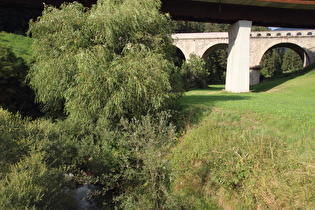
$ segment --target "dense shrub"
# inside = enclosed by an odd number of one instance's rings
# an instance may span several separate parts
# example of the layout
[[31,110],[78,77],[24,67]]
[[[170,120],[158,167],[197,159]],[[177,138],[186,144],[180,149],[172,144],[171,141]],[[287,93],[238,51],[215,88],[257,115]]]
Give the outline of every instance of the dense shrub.
[[175,131],[174,126],[169,124],[169,116],[165,113],[161,113],[155,117],[147,115],[138,120],[134,119],[130,122],[124,120],[121,122],[123,131],[118,142],[119,159],[119,163],[121,170],[118,179],[118,187],[120,194],[115,199],[121,208],[126,209],[167,209],[174,208],[178,203],[170,190],[171,179],[172,173],[167,156],[171,147],[174,143],[175,135]]
[[32,153],[31,155],[24,158],[18,163],[11,166],[10,171],[5,177],[0,180],[0,205],[1,209],[70,209],[75,204],[73,194],[70,187],[72,185],[67,185],[68,180],[63,176],[65,170],[50,168],[46,165],[42,158],[43,156],[39,153]]
[[20,116],[15,116],[8,112],[0,108],[0,151],[1,149],[0,158],[0,179],[1,177],[1,173],[5,173],[9,171],[10,164],[14,164],[18,162],[22,156],[26,155],[29,149],[28,146],[29,144],[27,140],[27,129],[26,131],[27,124],[26,120],[22,120]]
[[227,59],[227,48],[221,48],[209,54],[209,56],[205,59],[206,63],[206,68],[209,73],[207,73],[211,76],[207,76],[207,80],[208,84],[225,84],[226,75]]
[[183,87],[184,85],[185,90],[187,90],[195,88],[203,88],[207,87],[206,79],[207,75],[207,71],[205,67],[205,63],[203,59],[198,57],[194,54],[191,54],[189,60],[182,65],[181,70],[181,74],[183,82]]
[[[0,156],[1,160],[0,165],[0,209],[13,209],[30,208],[43,209],[56,208],[61,209],[76,204],[71,200],[71,196],[73,180],[66,180],[63,174],[67,172],[65,167],[70,167],[75,156],[70,150],[73,145],[68,144],[68,140],[58,125],[45,120],[30,121],[26,119],[22,119],[20,115],[15,115],[0,108],[0,147],[1,151]],[[67,162],[64,160],[72,160]]]

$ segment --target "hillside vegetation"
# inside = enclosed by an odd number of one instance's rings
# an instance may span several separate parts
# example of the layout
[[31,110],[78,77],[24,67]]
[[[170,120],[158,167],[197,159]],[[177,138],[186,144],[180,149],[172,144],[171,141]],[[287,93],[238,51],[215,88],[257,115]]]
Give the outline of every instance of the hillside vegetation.
[[[83,186],[92,186],[93,190],[86,198],[86,202],[100,209],[298,209],[315,209],[314,111],[315,71],[298,75],[296,73],[265,82],[252,88],[252,92],[240,94],[226,93],[222,85],[211,86],[206,89],[183,93],[183,89],[206,87],[208,73],[204,67],[204,61],[196,57],[178,68],[175,51],[170,38],[172,27],[170,16],[160,13],[160,1],[134,0],[99,0],[97,5],[89,9],[78,3],[65,4],[60,8],[46,7],[41,18],[32,23],[30,29],[33,39],[0,32],[1,95],[0,100],[0,176],[0,209],[74,209],[83,208],[77,192]],[[35,101],[40,102],[41,111]]]
[[263,83],[254,87],[252,93],[236,94],[228,93],[222,90],[224,86],[212,86],[206,90],[196,90],[187,92],[181,102],[191,117],[185,121],[188,129],[182,137],[173,151],[172,163],[176,174],[173,189],[195,207],[199,209],[208,208],[238,209],[251,208],[263,209],[300,208],[309,209],[315,207],[314,186],[315,158],[314,154],[315,144],[315,123],[314,102],[315,90],[315,70],[304,75],[288,77]]

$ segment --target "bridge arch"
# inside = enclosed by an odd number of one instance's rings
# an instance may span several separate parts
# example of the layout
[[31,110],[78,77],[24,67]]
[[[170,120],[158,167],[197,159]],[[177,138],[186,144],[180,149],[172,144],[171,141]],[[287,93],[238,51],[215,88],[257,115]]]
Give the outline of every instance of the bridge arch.
[[189,45],[185,42],[181,41],[175,36],[171,37],[173,38],[173,46],[177,47],[176,48],[176,55],[177,53],[183,55],[184,59],[184,60],[188,60],[192,50],[188,47],[186,46]]
[[308,49],[304,47],[300,46],[300,43],[288,42],[279,42],[277,43],[273,42],[268,43],[270,44],[266,43],[258,49],[253,49],[254,52],[255,50],[255,54],[256,55],[252,56],[252,60],[251,65],[254,66],[259,66],[263,57],[267,52],[269,50],[277,48],[288,48],[294,50],[300,57],[303,63],[303,67],[305,67],[313,63],[314,63],[314,56],[312,52]]
[[228,44],[226,43],[218,43],[220,44],[216,44],[211,46],[203,53],[202,58],[205,59],[212,53],[219,49],[228,49]]
[[206,50],[201,57],[205,60],[207,72],[210,73],[207,77],[207,83],[210,84],[225,84],[226,76],[227,63],[228,49],[228,44],[226,43],[219,43],[214,45],[213,45],[207,49]]
[[175,54],[176,58],[174,60],[176,66],[181,67],[183,63],[187,60],[184,54],[181,49],[174,45],[173,45],[175,49]]

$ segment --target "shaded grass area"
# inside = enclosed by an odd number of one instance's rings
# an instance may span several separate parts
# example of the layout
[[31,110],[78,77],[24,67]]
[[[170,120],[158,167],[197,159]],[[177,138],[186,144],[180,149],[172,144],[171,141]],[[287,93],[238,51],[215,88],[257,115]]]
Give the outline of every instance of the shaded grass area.
[[199,110],[199,113],[191,124],[187,124],[188,130],[182,137],[173,152],[172,163],[176,171],[174,189],[184,200],[195,208],[200,209],[222,208],[227,209],[294,209],[299,208],[310,209],[315,207],[315,116],[314,112],[315,102],[315,70],[309,73],[277,79],[272,81],[267,81],[252,88],[255,92],[239,94],[234,94],[223,91],[224,86],[215,86],[205,90],[194,90],[187,93],[180,103],[188,110]]
[[0,32],[0,44],[6,47],[13,49],[13,52],[17,55],[15,56],[20,57],[27,61],[25,62],[30,62],[31,60],[31,55],[32,53],[31,48],[33,41],[31,38],[20,35],[12,34],[13,33]]
[[290,80],[303,75],[309,72],[315,68],[315,64],[313,64],[301,70],[296,71],[288,73],[285,73],[281,75],[277,75],[277,77],[272,78],[265,80],[259,84],[251,87],[251,91],[254,92],[262,92],[267,91]]

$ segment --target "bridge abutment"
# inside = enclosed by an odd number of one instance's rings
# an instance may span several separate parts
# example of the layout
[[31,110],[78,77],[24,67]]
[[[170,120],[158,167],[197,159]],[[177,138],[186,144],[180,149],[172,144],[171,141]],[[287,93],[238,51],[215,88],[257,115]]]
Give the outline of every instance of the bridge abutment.
[[229,38],[228,57],[227,64],[226,81],[226,85],[225,90],[231,92],[238,93],[245,92],[249,92],[249,73],[250,51],[250,37],[251,27],[252,21],[241,20],[229,26],[228,32]]

